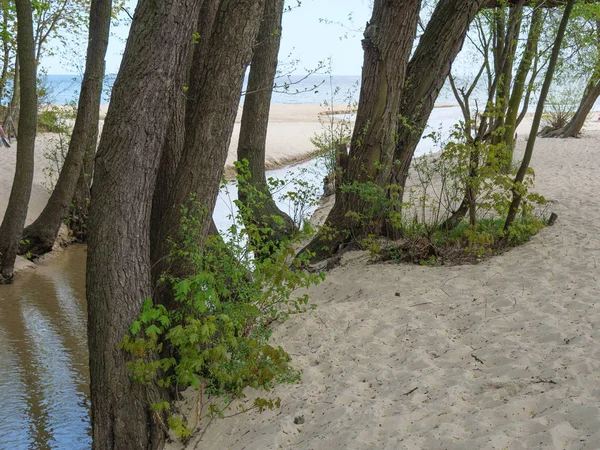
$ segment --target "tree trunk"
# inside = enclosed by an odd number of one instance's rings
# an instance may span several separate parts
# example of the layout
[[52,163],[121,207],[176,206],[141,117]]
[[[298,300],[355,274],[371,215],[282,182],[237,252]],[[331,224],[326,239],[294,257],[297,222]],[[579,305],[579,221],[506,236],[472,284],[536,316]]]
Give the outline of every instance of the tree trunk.
[[450,71],[451,65],[463,45],[469,25],[479,10],[484,0],[441,0],[435,10],[410,62],[399,115],[405,120],[399,122],[397,141],[394,158],[397,162],[392,173],[390,183],[404,190],[410,166],[417,146],[420,140],[441,89]]
[[113,449],[157,449],[163,446],[166,431],[163,419],[150,410],[151,403],[167,398],[166,393],[151,385],[143,385],[130,379],[125,363],[130,359],[119,347],[132,322],[138,317],[143,302],[152,295],[150,248],[150,216],[157,171],[176,97],[183,93],[182,76],[201,0],[176,0],[169,2],[153,0],[141,0],[137,6],[118,76],[115,82],[111,102],[97,154],[90,212],[87,276],[88,332],[90,360],[93,448],[98,450]]
[[192,210],[197,209],[190,199],[193,195],[204,213],[201,219],[202,235],[208,234],[212,226],[212,216],[229,147],[245,71],[249,63],[259,27],[264,4],[264,0],[221,0],[208,46],[208,50],[200,71],[192,66],[190,88],[194,93],[189,99],[183,150],[166,207],[162,212],[162,221],[156,225],[160,232],[155,239],[160,247],[153,253],[153,262],[162,261],[169,255],[168,238],[178,239],[182,205]]
[[[270,106],[277,65],[281,36],[281,27],[284,5],[284,0],[266,0],[263,16],[252,59],[246,95],[245,95],[237,155],[239,161],[248,160],[250,178],[241,180],[238,188],[239,200],[251,209],[253,218],[275,232],[271,239],[279,241],[293,233],[294,224],[291,218],[278,208],[268,188],[265,171],[266,145]],[[248,189],[255,190],[260,195],[247,195]],[[279,217],[281,222],[274,218]]]
[[21,253],[30,253],[38,256],[51,251],[63,219],[67,217],[74,193],[81,171],[86,152],[94,152],[97,141],[100,102],[102,93],[102,85],[104,74],[104,59],[108,43],[112,6],[112,0],[92,0],[90,8],[90,17],[89,36],[86,63],[86,69],[83,77],[79,100],[77,116],[69,145],[69,149],[56,185],[45,208],[37,219],[23,231],[24,244],[20,248]]
[[0,283],[11,283],[13,278],[14,265],[28,209],[34,173],[34,155],[37,120],[36,63],[34,56],[32,9],[30,0],[16,0],[17,17],[18,21],[17,40],[19,51],[21,68],[20,72],[21,94],[20,100],[19,129],[15,175],[8,204],[0,230]]
[[[512,79],[514,62],[518,45],[518,40],[520,35],[523,12],[523,6],[524,0],[514,5],[509,6],[509,16],[506,31],[504,35],[505,40],[503,49],[501,47],[501,60],[497,62],[502,72],[496,75],[499,79],[497,85],[496,102],[495,106],[497,115],[494,121],[492,132],[504,127],[506,114],[510,100]],[[498,135],[492,135],[492,143],[499,144],[502,140],[502,136]]]
[[[7,80],[8,76],[8,71],[10,59],[10,48],[8,36],[4,35],[1,39],[2,41],[2,51],[3,55],[2,68],[0,78],[0,99],[4,99],[4,93]],[[8,34],[8,2],[5,2],[2,7],[2,30]]]
[[[196,26],[196,31],[199,37],[187,56],[188,66],[183,76],[185,80],[184,84],[188,86],[187,96],[181,95],[177,96],[175,109],[170,123],[158,173],[153,199],[151,222],[151,244],[152,278],[155,285],[160,277],[167,270],[168,264],[167,258],[162,258],[169,253],[167,238],[161,235],[161,229],[166,218],[167,212],[171,210],[170,197],[176,178],[179,164],[183,150],[187,127],[194,127],[193,119],[188,117],[190,111],[194,109],[197,100],[196,96],[199,89],[198,85],[209,50],[209,45],[220,0],[203,0]],[[160,299],[161,304],[168,303],[168,291],[167,296]],[[162,289],[157,285],[157,295],[163,296]],[[217,230],[215,225],[212,229]]]
[[503,139],[508,151],[512,154],[514,148],[515,142],[514,138],[516,130],[517,120],[520,105],[524,94],[527,77],[531,70],[533,61],[537,52],[539,39],[542,29],[543,20],[542,9],[536,8],[533,12],[528,36],[525,49],[515,76],[515,80],[511,96],[509,102],[505,122],[505,129]]
[[562,132],[560,136],[564,138],[569,137],[579,137],[579,136],[587,118],[600,94],[600,80],[598,80],[594,86],[587,93],[582,100],[577,111],[569,123]]
[[532,126],[522,162],[513,183],[513,198],[507,216],[504,227],[505,233],[509,230],[515,219],[522,199],[522,195],[516,187],[522,184],[526,175],[532,156],[536,139],[543,114],[545,103],[553,78],[561,48],[562,43],[570,16],[575,0],[568,0],[555,40],[551,56],[543,85],[540,94],[536,111],[533,118]]
[[16,136],[19,130],[15,129],[16,122],[18,123],[20,97],[20,68],[18,51],[18,47],[15,54],[14,73],[11,99],[9,102],[7,112],[3,122],[3,128],[10,137]]
[[68,215],[68,221],[69,227],[74,238],[79,242],[85,242],[87,239],[87,225],[89,213],[89,206],[91,195],[91,189],[98,138],[98,127],[96,127],[96,133],[93,139],[90,138],[90,142],[94,142],[94,146],[88,147],[83,157],[82,165],[75,188]]
[[[375,0],[372,17],[365,30],[363,42],[364,58],[361,89],[356,121],[350,147],[348,166],[342,176],[343,180],[361,183],[371,181],[382,187],[387,182],[394,157],[394,147],[400,107],[402,86],[405,86],[409,58],[415,36],[417,23],[421,4],[420,0],[406,1],[397,1]],[[337,191],[334,206],[327,219],[327,224],[337,230],[336,236],[317,235],[305,250],[315,253],[313,259],[322,259],[336,252],[340,244],[348,238],[346,234],[349,230],[357,237],[363,232],[363,224],[357,221],[350,220],[348,212],[362,212],[367,206],[357,193],[350,194]]]

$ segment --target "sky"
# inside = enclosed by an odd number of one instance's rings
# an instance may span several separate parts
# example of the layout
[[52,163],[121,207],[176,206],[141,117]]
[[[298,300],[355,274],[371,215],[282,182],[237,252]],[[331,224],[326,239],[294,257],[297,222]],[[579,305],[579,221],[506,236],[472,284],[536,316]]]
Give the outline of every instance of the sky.
[[[335,75],[360,75],[363,57],[361,45],[362,30],[370,17],[372,0],[302,0],[302,5],[284,14],[280,61],[287,62],[299,60],[292,73],[302,74],[317,67],[320,61],[325,61],[331,58],[331,72]],[[55,55],[42,58],[41,65],[51,75],[79,73],[83,67],[86,41],[80,40],[66,51],[59,51]],[[112,28],[106,59],[106,73],[117,73],[128,32],[128,25],[122,24]],[[137,0],[129,0],[129,9],[133,12]],[[286,0],[286,4],[293,6],[297,4],[297,0]],[[74,64],[72,55],[79,55]]]

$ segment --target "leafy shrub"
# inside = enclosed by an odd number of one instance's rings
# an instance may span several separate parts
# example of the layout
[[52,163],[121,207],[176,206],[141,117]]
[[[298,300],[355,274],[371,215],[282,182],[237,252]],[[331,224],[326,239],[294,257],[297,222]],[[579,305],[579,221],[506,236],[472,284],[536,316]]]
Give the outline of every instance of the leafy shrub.
[[[218,236],[203,236],[202,231],[204,212],[200,204],[192,199],[192,208],[182,208],[180,232],[176,239],[171,240],[171,262],[183,276],[167,272],[159,282],[173,291],[174,303],[170,308],[147,299],[139,317],[131,326],[121,346],[134,358],[126,365],[133,379],[141,383],[155,383],[162,387],[175,387],[179,390],[191,386],[211,396],[220,396],[230,400],[222,408],[216,399],[200,407],[196,415],[199,421],[205,418],[222,417],[233,399],[241,397],[244,387],[269,389],[275,381],[295,381],[300,374],[289,365],[290,358],[283,348],[270,345],[270,324],[311,307],[307,295],[292,296],[298,288],[308,288],[324,279],[323,274],[310,274],[298,269],[304,261],[294,258],[293,240],[273,243],[269,238],[273,230],[265,229],[265,224],[249,216],[252,210],[237,200],[238,210],[224,240]],[[154,410],[170,412],[169,425],[172,431],[181,438],[189,437],[199,423],[187,424],[181,416],[171,411],[171,404],[153,404]],[[261,410],[278,406],[279,400],[258,398],[250,409]],[[253,254],[261,254],[262,258],[254,258]]]
[[[481,142],[469,138],[462,123],[454,128],[447,142],[441,140],[439,132],[428,136],[438,143],[441,150],[438,154],[420,157],[414,161],[409,181],[403,195],[399,186],[382,186],[370,181],[341,186],[341,192],[357,195],[362,203],[361,211],[348,213],[351,234],[359,245],[371,252],[373,256],[383,253],[386,258],[428,265],[450,262],[476,261],[485,256],[496,253],[506,247],[523,243],[544,226],[543,215],[547,201],[541,196],[531,191],[534,181],[534,172],[530,168],[523,183],[514,186],[515,169],[512,165],[503,143]],[[524,200],[520,207],[517,220],[505,233],[504,224],[512,199],[513,190],[517,190]],[[381,239],[382,224],[397,229],[402,238],[399,242],[391,242]]]

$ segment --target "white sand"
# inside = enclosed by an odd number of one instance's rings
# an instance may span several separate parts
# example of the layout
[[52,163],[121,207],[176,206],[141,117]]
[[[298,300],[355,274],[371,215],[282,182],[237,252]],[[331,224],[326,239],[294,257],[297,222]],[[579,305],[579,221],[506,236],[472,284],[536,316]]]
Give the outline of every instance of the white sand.
[[[187,448],[226,449],[372,449],[600,449],[600,273],[600,125],[591,122],[583,139],[539,139],[532,164],[537,174],[537,190],[557,203],[550,208],[560,216],[556,225],[542,231],[527,244],[475,266],[451,267],[425,267],[389,264],[371,265],[363,252],[347,253],[322,285],[310,290],[311,300],[318,304],[318,310],[294,317],[274,330],[273,343],[283,345],[293,357],[293,364],[304,371],[301,383],[277,386],[268,396],[282,398],[282,408],[272,412],[244,414],[212,422],[200,444],[194,439]],[[304,416],[304,424],[294,424],[294,417]],[[520,138],[519,151],[524,149],[525,141]],[[248,406],[255,394],[249,391]]]
[[[532,164],[537,174],[537,190],[557,203],[551,209],[560,215],[556,226],[544,230],[529,243],[476,266],[434,268],[391,264],[371,265],[363,252],[346,253],[341,265],[328,274],[327,281],[309,292],[319,310],[294,317],[274,330],[273,342],[284,346],[293,357],[293,364],[304,371],[301,383],[277,386],[269,395],[283,399],[281,409],[261,414],[251,413],[213,422],[197,449],[267,449],[284,448],[313,449],[377,448],[398,449],[529,449],[541,448],[600,449],[600,326],[598,268],[600,254],[600,126],[593,121],[583,139],[539,139]],[[298,105],[290,117],[282,116],[279,126],[274,113],[268,153],[276,160],[311,151],[307,138],[320,127],[313,111]],[[7,203],[14,164],[14,148],[0,150],[0,217]],[[36,177],[28,222],[40,212],[48,195],[40,184],[44,135],[36,153]],[[525,133],[520,132],[519,150],[523,150]],[[304,424],[294,424],[294,417],[304,416]]]
[[[267,151],[267,168],[274,168],[307,159],[314,150],[309,138],[322,129],[318,119],[320,113],[327,110],[319,105],[273,105],[271,111],[271,119],[268,132]],[[39,133],[36,140],[35,159],[35,175],[27,219],[27,224],[31,223],[40,213],[48,200],[48,191],[43,185],[45,178],[42,169],[47,166],[47,161],[43,155],[52,147],[53,134],[48,133]],[[13,140],[11,148],[0,148],[0,218],[3,217],[8,201],[14,175],[17,143]],[[240,107],[227,160],[228,173],[232,172],[232,165],[236,158],[241,112]],[[101,127],[106,114],[107,106],[103,105],[101,112]]]

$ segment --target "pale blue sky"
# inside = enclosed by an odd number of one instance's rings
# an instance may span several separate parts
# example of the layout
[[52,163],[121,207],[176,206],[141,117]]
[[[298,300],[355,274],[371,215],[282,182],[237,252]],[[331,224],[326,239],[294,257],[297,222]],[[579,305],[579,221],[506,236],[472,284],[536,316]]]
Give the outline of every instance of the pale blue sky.
[[[302,5],[285,14],[284,19],[281,51],[280,54],[282,62],[289,59],[300,60],[295,73],[302,74],[305,68],[309,70],[317,66],[318,62],[332,56],[332,73],[338,75],[360,75],[362,66],[361,31],[370,16],[372,2],[368,0],[302,0]],[[76,64],[67,61],[75,54],[85,55],[85,42],[81,41],[78,48],[69,48],[66,53],[71,57],[65,58],[64,53],[60,52],[55,56],[42,58],[42,65],[49,74],[69,74],[78,72]],[[107,73],[117,73],[128,30],[127,26],[112,27],[112,35],[107,53],[106,66]],[[321,22],[320,19],[342,22],[343,25]],[[83,66],[82,56],[78,56],[78,65]],[[296,0],[285,0],[291,5],[296,5]],[[130,0],[131,10],[136,3],[136,0]],[[352,22],[348,21],[351,14]]]

